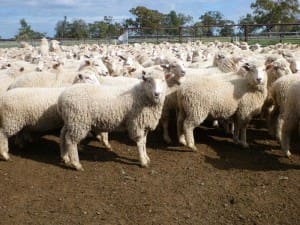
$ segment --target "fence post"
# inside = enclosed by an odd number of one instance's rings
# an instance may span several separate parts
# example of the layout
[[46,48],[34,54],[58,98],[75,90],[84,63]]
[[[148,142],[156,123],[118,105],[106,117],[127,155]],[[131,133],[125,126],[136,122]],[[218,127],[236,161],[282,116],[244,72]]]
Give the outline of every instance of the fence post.
[[179,42],[182,43],[182,34],[183,36],[182,32],[182,28],[183,27],[179,26]]
[[245,42],[248,42],[248,25],[245,25],[244,28],[244,38]]

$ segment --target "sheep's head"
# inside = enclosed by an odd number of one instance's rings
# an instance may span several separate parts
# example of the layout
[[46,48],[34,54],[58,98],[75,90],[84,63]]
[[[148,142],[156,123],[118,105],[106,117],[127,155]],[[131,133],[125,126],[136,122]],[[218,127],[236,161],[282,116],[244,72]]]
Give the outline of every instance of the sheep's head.
[[73,84],[78,83],[88,83],[97,85],[101,85],[100,84],[94,72],[94,71],[87,69],[85,70],[80,71],[74,79]]
[[274,81],[275,81],[279,78],[283,76],[291,74],[291,71],[289,67],[289,63],[284,59],[278,59],[273,62],[269,64],[266,66],[266,70],[268,77],[268,87],[270,87]]
[[81,64],[78,70],[79,71],[86,70],[84,69],[88,68],[93,71],[98,75],[101,76],[105,76],[109,75],[108,69],[107,68],[104,64],[101,59],[93,60],[88,59],[81,63]]
[[242,65],[243,69],[245,69],[246,72],[245,76],[249,83],[251,85],[260,89],[266,85],[267,79],[266,72],[264,68],[263,67],[259,67],[253,62],[247,62]]
[[186,70],[183,63],[181,62],[172,62],[174,63],[166,64],[162,64],[161,66],[164,70],[165,74],[170,75],[174,75],[178,82],[179,83],[181,83],[183,80],[186,74]]
[[146,93],[146,94],[151,101],[152,102],[156,104],[163,103],[163,102],[165,98],[166,90],[166,83],[164,74],[155,72],[157,73],[153,74],[154,73],[147,73],[143,71],[143,77],[142,75],[143,83],[143,87]]

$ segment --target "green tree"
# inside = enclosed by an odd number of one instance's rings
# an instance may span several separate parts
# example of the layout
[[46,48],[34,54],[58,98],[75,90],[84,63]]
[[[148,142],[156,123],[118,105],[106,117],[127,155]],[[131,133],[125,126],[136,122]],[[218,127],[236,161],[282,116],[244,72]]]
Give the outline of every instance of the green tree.
[[[202,35],[211,36],[220,35],[218,34],[229,36],[233,34],[233,28],[229,26],[225,27],[221,27],[224,25],[230,25],[234,24],[233,21],[224,19],[223,15],[218,11],[208,11],[199,17],[200,21],[194,24],[195,27],[199,26],[202,28],[197,28],[198,34],[200,33]],[[220,27],[211,27],[208,25],[220,25]]]
[[[172,28],[177,28],[186,24],[192,21],[193,17],[189,15],[185,15],[181,13],[178,13],[178,14],[173,10],[164,16],[165,18],[164,22],[164,26]],[[178,34],[179,30],[177,29],[173,30],[170,30],[166,32],[169,34],[174,34],[172,35]]]
[[234,34],[234,29],[232,25],[234,25],[234,22],[230,20],[225,20],[225,19],[221,21],[220,20],[220,25],[224,25],[225,26],[221,28],[220,31],[220,35],[223,36],[233,36]]
[[88,38],[89,36],[89,30],[88,26],[85,21],[81,19],[76,19],[78,20],[74,20],[71,24],[70,22],[68,29],[68,32],[70,32],[69,37],[74,38],[82,39],[84,38]]
[[56,34],[55,32],[55,37],[58,38],[64,38],[69,36],[68,32],[69,24],[67,20],[67,18],[68,17],[64,16],[64,20],[60,21],[57,22],[55,28]]
[[20,27],[17,35],[15,35],[16,40],[23,40],[36,39],[41,38],[46,36],[46,34],[44,33],[37,32],[32,30],[30,25],[28,24],[24,18],[20,20],[20,24],[22,26]]
[[[275,26],[271,25],[273,23],[291,23],[296,22],[297,18],[300,12],[299,7],[299,1],[297,0],[256,0],[255,2],[251,4],[251,8],[253,9],[254,19],[258,24],[271,24],[267,26],[266,27],[266,31],[274,31]],[[281,27],[280,30],[287,29],[291,29],[291,27],[287,28]]]
[[108,23],[105,21],[95,21],[94,23],[90,23],[89,26],[89,36],[93,38],[103,38],[107,37],[118,36],[122,27],[121,24],[117,23],[111,24],[113,23]]
[[[248,24],[252,25],[256,23],[254,18],[251,14],[247,13],[249,14],[246,14],[246,16],[240,18],[238,22],[240,24]],[[258,27],[254,26],[248,26],[247,28],[249,33],[251,33],[256,32],[254,31],[258,29]],[[245,32],[245,26],[243,26],[239,28],[240,32],[243,33]]]
[[158,11],[156,10],[149,9],[145,7],[141,6],[137,6],[139,7],[133,8],[130,11],[131,15],[132,14],[137,18],[134,20],[127,20],[127,25],[132,26],[134,26],[140,28],[151,28],[147,30],[144,30],[145,33],[153,33],[155,29],[159,29],[162,25],[164,17],[164,15]]

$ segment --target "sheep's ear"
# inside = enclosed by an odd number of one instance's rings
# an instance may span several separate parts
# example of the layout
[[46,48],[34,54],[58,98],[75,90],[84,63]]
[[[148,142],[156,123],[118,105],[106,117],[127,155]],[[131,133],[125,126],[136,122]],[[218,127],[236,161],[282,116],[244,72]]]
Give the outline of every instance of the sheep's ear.
[[274,67],[273,64],[270,64],[266,65],[266,70],[268,70]]
[[249,63],[245,63],[242,67],[247,71],[250,71],[250,64]]
[[166,80],[170,79],[172,76],[172,74],[166,74],[165,77]]
[[120,55],[119,56],[122,60],[126,61],[126,58],[124,56]]
[[145,71],[142,71],[142,77],[143,81],[147,81],[148,79]]
[[83,75],[82,74],[78,74],[78,78],[81,80],[83,80]]
[[131,73],[137,70],[135,69],[137,68],[132,68],[128,71]]
[[52,68],[55,69],[57,69],[60,65],[60,63],[55,63]]
[[91,64],[90,60],[85,60],[85,64],[86,66],[90,66]]
[[21,72],[25,71],[24,70],[24,67],[22,67],[18,70]]
[[9,63],[8,62],[7,67],[11,67],[11,64]]

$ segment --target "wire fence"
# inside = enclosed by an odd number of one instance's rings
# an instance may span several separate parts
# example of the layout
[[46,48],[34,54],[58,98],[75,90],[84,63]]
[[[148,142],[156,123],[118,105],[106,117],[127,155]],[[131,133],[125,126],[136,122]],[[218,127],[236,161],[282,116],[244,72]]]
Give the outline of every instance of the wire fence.
[[[279,43],[285,43],[300,44],[300,23],[294,23],[292,24],[249,24],[227,25],[208,25],[200,26],[178,27],[163,27],[155,29],[146,27],[140,28],[127,28],[128,34],[128,43],[138,43],[145,42],[150,43],[173,42],[180,42],[178,43],[201,40],[203,42],[208,42],[218,40],[224,42],[229,42],[244,41],[250,44],[258,43],[264,46]],[[71,46],[69,45],[92,44],[118,44],[118,36],[113,36],[108,33],[106,38],[68,39],[62,38],[58,39],[62,45]],[[19,42],[12,39],[0,39],[0,48],[16,47],[19,46]],[[39,45],[40,40],[27,40],[31,45],[35,46]],[[120,34],[123,32],[121,29]]]

